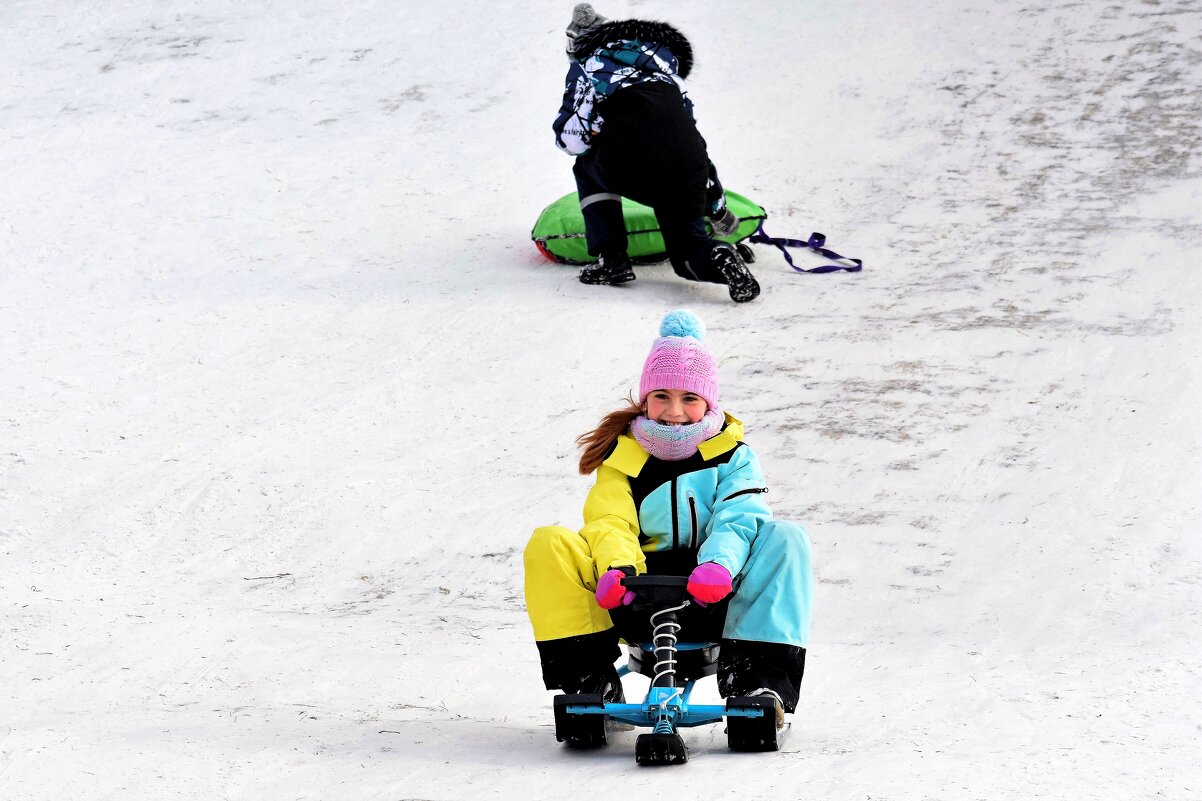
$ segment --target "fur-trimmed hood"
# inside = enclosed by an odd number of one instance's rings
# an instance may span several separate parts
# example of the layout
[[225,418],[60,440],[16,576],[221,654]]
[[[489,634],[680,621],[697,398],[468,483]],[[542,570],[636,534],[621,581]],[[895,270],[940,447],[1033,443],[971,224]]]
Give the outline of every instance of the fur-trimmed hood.
[[693,67],[693,55],[691,44],[681,32],[670,24],[656,21],[630,19],[604,23],[577,38],[571,56],[577,59],[581,58],[596,49],[616,40],[636,40],[646,43],[650,42],[664,46],[676,57],[678,64],[678,76],[683,79],[687,78]]

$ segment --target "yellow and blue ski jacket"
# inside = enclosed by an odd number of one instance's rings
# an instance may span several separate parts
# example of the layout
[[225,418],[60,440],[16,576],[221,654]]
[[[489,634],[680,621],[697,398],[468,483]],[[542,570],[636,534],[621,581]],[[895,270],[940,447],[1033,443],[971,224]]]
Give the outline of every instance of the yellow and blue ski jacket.
[[742,571],[758,530],[773,517],[762,496],[768,491],[756,455],[743,441],[743,423],[727,413],[723,431],[702,443],[694,456],[680,461],[663,461],[651,456],[629,433],[619,436],[616,446],[598,470],[584,507],[584,526],[579,533],[587,540],[599,575],[612,567],[633,566],[637,572],[686,573],[696,563],[712,561],[722,565],[735,577]]

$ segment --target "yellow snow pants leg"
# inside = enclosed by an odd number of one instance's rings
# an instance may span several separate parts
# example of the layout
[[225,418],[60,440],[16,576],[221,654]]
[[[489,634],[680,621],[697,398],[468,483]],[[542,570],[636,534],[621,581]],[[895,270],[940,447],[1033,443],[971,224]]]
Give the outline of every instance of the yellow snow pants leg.
[[595,566],[587,541],[576,532],[560,526],[545,526],[535,530],[524,552],[526,606],[537,641],[552,640],[594,633],[611,629],[613,624],[607,611],[598,606],[595,596],[597,579]]

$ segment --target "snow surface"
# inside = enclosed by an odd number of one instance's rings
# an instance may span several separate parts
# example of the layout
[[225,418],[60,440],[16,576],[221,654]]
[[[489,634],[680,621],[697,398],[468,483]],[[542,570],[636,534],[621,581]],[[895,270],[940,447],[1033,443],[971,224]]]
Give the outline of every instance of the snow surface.
[[[788,2],[600,2],[601,14],[670,19],[692,39],[698,59],[691,89],[711,151],[728,185],[767,206],[774,235],[828,233],[832,248],[867,261],[861,275],[800,276],[759,246],[760,300],[735,307],[719,287],[686,284],[659,265],[623,289],[588,287],[538,256],[527,235],[541,207],[572,188],[569,159],[554,151],[549,126],[560,96],[568,1],[409,3],[7,0],[0,13],[0,348],[0,799],[455,799],[600,797],[873,799],[1200,798],[1202,503],[1202,10],[1196,0],[1037,3],[1003,0]],[[820,585],[802,706],[782,753],[730,754],[719,726],[691,730],[689,765],[651,773],[634,766],[632,731],[601,753],[568,753],[557,744],[521,597],[521,548],[537,524],[577,524],[588,480],[575,475],[573,440],[631,390],[661,314],[679,306],[699,312],[722,359],[724,398],[764,460],[776,513],[810,528]]]

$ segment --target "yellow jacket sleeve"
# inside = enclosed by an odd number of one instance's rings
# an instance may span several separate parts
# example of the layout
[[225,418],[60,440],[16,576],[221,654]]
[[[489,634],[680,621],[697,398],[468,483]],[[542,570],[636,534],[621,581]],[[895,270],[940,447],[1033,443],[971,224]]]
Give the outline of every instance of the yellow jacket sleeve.
[[579,533],[588,542],[598,576],[613,567],[633,566],[640,575],[645,572],[645,560],[639,542],[640,530],[636,508],[627,474],[603,463],[597,470],[595,483],[588,494],[584,508],[584,526]]

